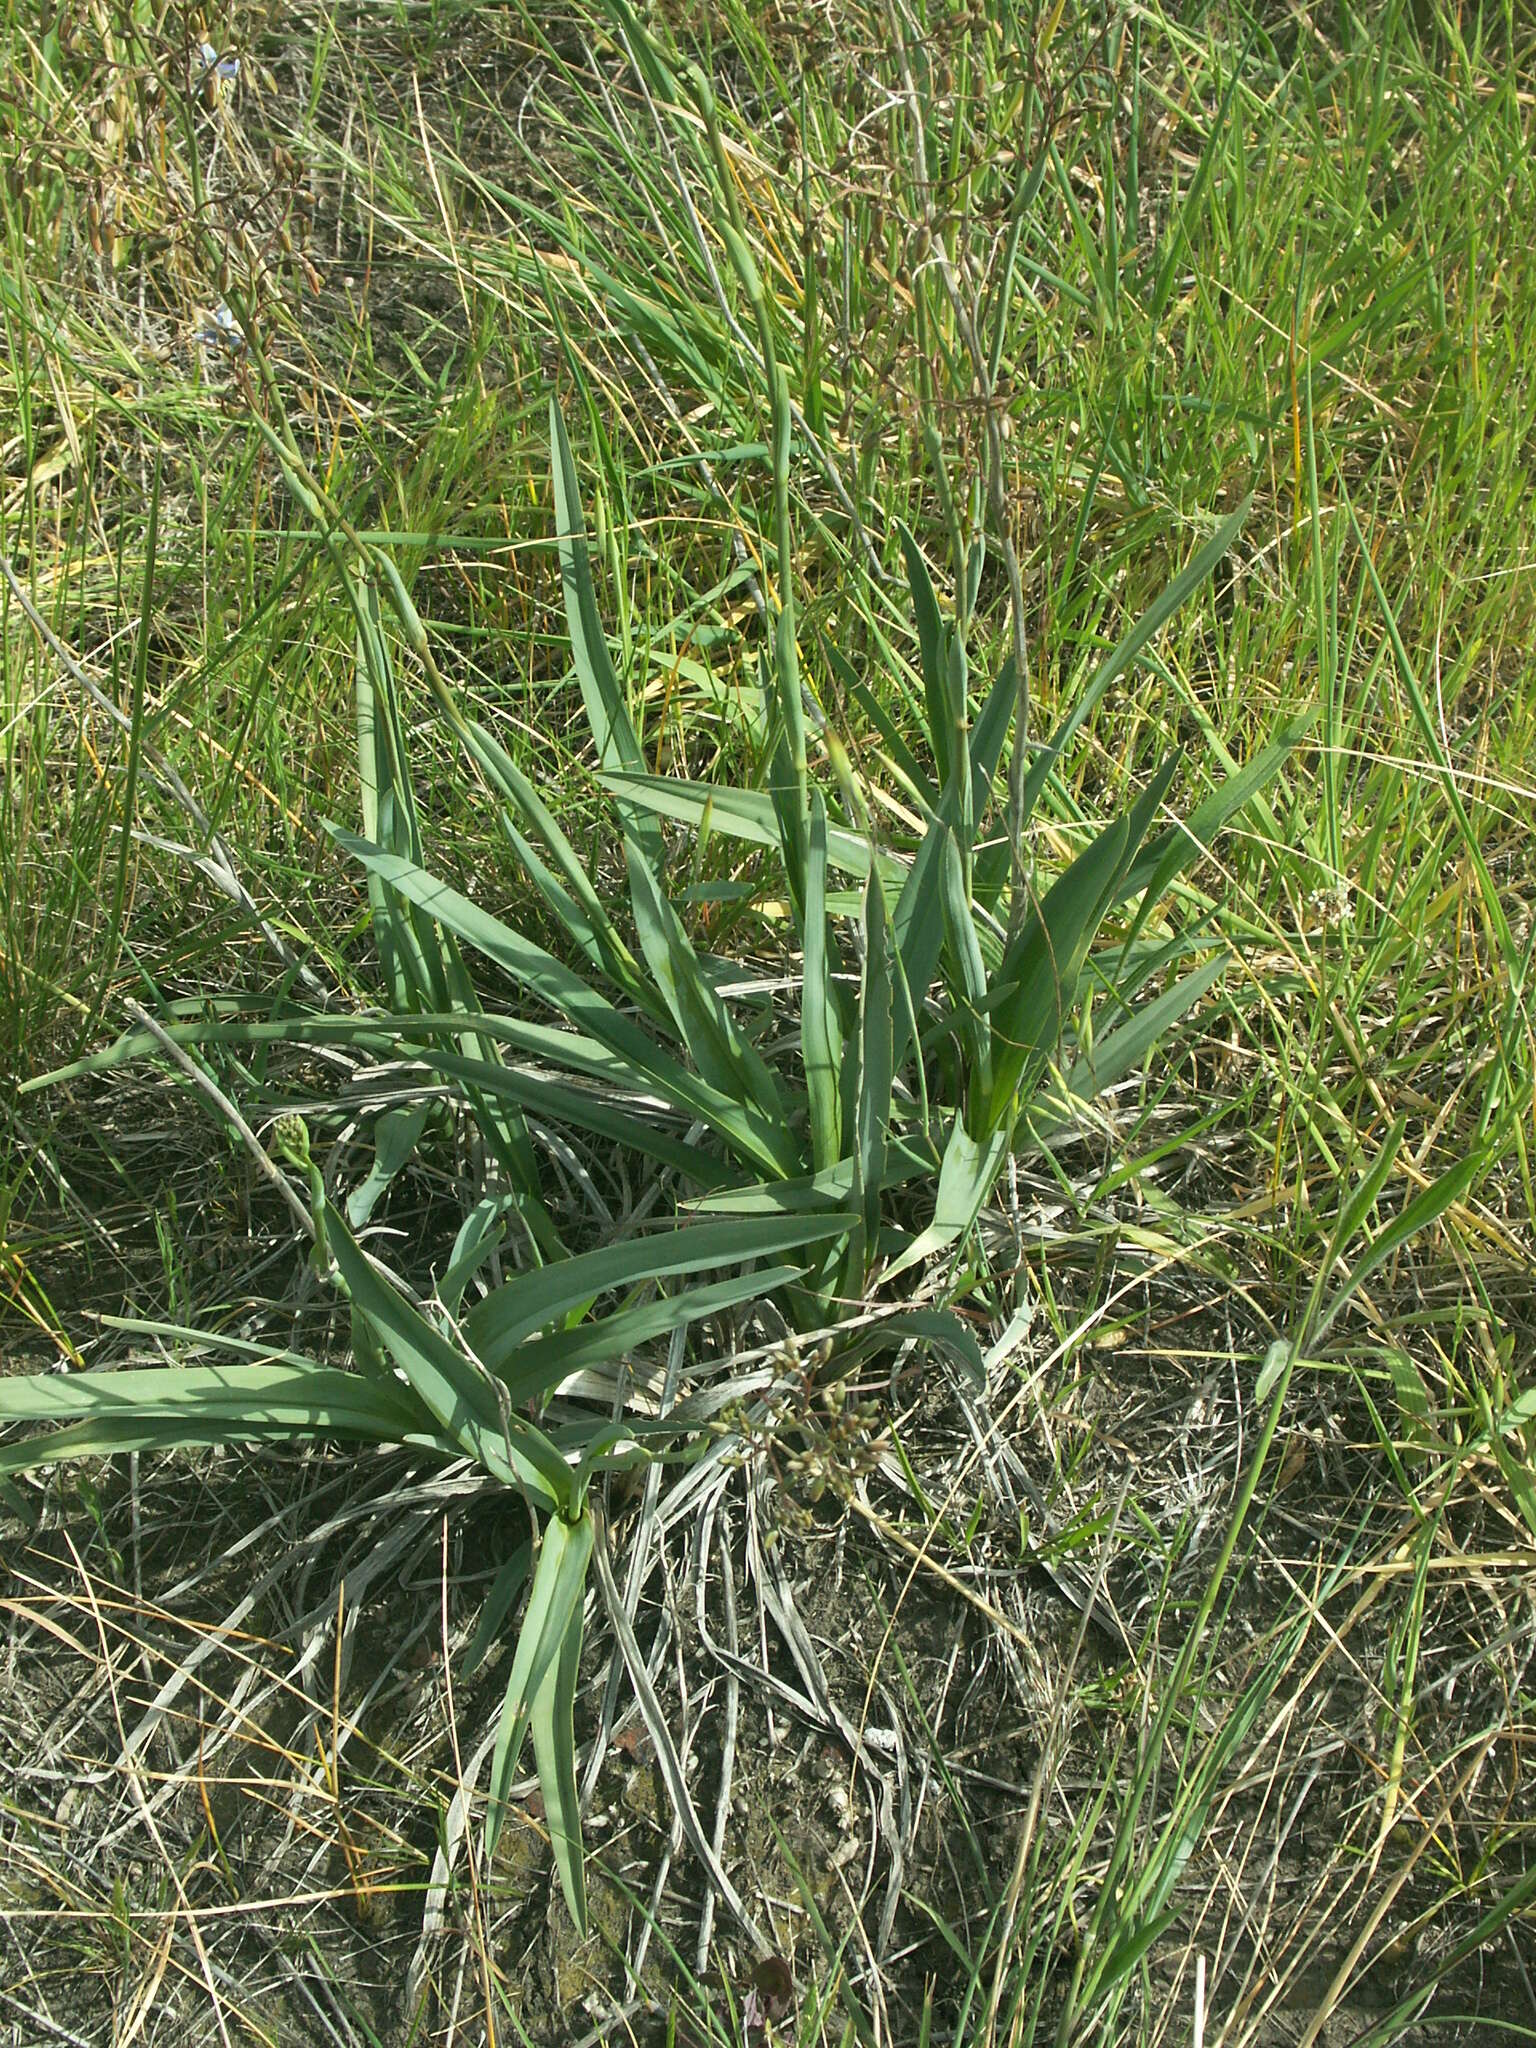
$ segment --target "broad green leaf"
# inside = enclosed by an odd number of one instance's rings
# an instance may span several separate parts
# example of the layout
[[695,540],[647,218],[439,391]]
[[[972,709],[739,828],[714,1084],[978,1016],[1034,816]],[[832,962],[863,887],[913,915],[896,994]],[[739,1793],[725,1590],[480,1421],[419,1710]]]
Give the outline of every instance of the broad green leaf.
[[[666,777],[612,773],[598,776],[599,782],[617,796],[682,823],[697,827],[707,820],[712,829],[750,844],[781,850],[781,832],[772,797],[768,793],[699,784]],[[872,859],[870,843],[858,833],[836,826],[828,826],[828,865],[862,879],[869,873]],[[895,855],[882,851],[872,856],[885,879],[898,884],[905,878],[905,865]]]
[[[560,410],[552,396],[549,408],[553,478],[563,593],[574,662],[601,768],[641,774],[645,764],[625,700],[613,667],[596,602],[575,466]],[[635,826],[658,867],[664,854],[659,829],[648,820]]]
[[[388,804],[392,780],[387,740],[382,728],[390,681],[389,652],[382,633],[376,590],[368,584],[358,608],[354,690],[363,830],[368,839],[386,844],[380,806]],[[404,1008],[410,998],[394,935],[392,906],[381,882],[370,876],[368,881],[371,921],[384,975],[393,990],[397,1006]]]
[[457,1316],[466,1287],[500,1246],[505,1234],[504,1216],[510,1200],[504,1196],[484,1197],[475,1204],[458,1231],[447,1267],[437,1284],[437,1295],[450,1316]]
[[[670,1295],[665,1295],[597,1320],[524,1343],[503,1357],[499,1351],[485,1361],[496,1370],[512,1403],[524,1403],[543,1398],[569,1376],[601,1367],[698,1320],[720,1315],[774,1293],[799,1279],[802,1268],[785,1264],[771,1266]],[[583,1423],[583,1430],[590,1437],[591,1424]],[[845,1220],[837,1213],[834,1224]]]
[[336,843],[476,949],[617,1056],[635,1088],[653,1090],[672,1106],[699,1116],[761,1170],[794,1174],[802,1164],[792,1135],[753,1107],[733,1102],[658,1048],[642,1029],[558,960],[422,869],[331,826]]
[[893,1057],[893,992],[889,932],[883,890],[872,873],[866,886],[864,926],[865,957],[860,997],[859,1073],[853,1147],[856,1172],[853,1197],[861,1218],[858,1229],[851,1235],[843,1285],[851,1300],[862,1300],[865,1262],[874,1255],[879,1236],[882,1202],[887,1180],[887,1142],[892,1103]]
[[980,1125],[992,1130],[1007,1116],[1009,1101],[1060,1041],[1074,1002],[1086,953],[1169,785],[1176,766],[1176,758],[1165,763],[1131,811],[1105,829],[1064,872],[1028,919],[1005,957],[992,992],[994,1083]]
[[801,1045],[810,1115],[814,1167],[820,1172],[835,1162],[841,1153],[840,1102],[837,1079],[842,1057],[841,1033],[830,972],[826,899],[827,863],[827,818],[822,794],[812,791],[806,884],[801,1005]]
[[919,1030],[918,1017],[938,967],[944,940],[943,851],[948,832],[940,815],[930,825],[907,872],[891,920],[893,942],[900,968],[901,992],[898,997],[892,1056],[893,1069],[899,1071]]
[[926,816],[931,816],[939,803],[939,793],[928,772],[919,764],[896,720],[839,649],[823,636],[821,645],[824,658],[848,701],[858,705],[879,735],[883,748],[912,797]]
[[[370,584],[357,604],[361,650],[357,681],[359,749],[365,823],[383,847],[419,865],[421,845],[386,641],[379,626],[377,600]],[[376,874],[368,874],[368,888],[374,928],[398,1010],[478,1012],[480,1005],[455,943],[419,906],[405,901]],[[561,1250],[558,1235],[539,1201],[537,1170],[524,1120],[470,1089],[466,1095],[487,1143],[512,1185],[519,1190],[523,1218],[547,1256]],[[462,1050],[495,1065],[496,1048],[455,1033],[453,1040]],[[453,730],[474,742],[476,731],[457,718]]]
[[493,1645],[512,1606],[527,1579],[532,1559],[532,1543],[526,1540],[512,1552],[498,1569],[482,1604],[474,1632],[459,1661],[459,1677],[466,1681],[478,1667]]
[[[519,1211],[546,1257],[564,1255],[560,1239],[540,1200],[538,1168],[528,1130],[520,1110],[507,1107],[510,1098],[489,1085],[503,1067],[502,1051],[496,1037],[477,1028],[464,1028],[455,1033],[452,1042],[467,1064],[461,1077],[464,1095],[487,1146],[518,1196]],[[480,1000],[452,936],[445,943],[449,1005],[477,1024],[483,1015]]]
[[909,529],[898,520],[897,525],[911,593],[918,638],[929,742],[934,757],[940,791],[949,785],[953,754],[954,724],[948,700],[947,671],[949,638],[944,627],[925,558]]
[[[418,1058],[423,1066],[560,1122],[570,1122],[663,1161],[697,1183],[728,1185],[740,1177],[738,1171],[699,1146],[684,1144],[644,1116],[622,1107],[627,1097],[655,1095],[655,1089],[593,1038],[526,1020],[480,1013],[474,1035],[508,1046],[527,1057],[589,1079],[596,1087],[569,1086],[504,1065],[493,1066],[441,1048],[466,1021],[460,1013],[421,1013],[399,1016],[360,1013],[343,1016],[301,1016],[278,1020],[225,1017],[171,1024],[166,1034],[177,1044],[264,1045],[279,1041],[303,1044],[346,1045],[381,1054]],[[156,1052],[157,1042],[149,1033],[135,1032],[51,1078],[60,1080],[103,1071]]]
[[995,1186],[1009,1147],[1011,1132],[1007,1123],[1001,1124],[979,1140],[967,1130],[963,1116],[956,1116],[946,1145],[939,1176],[933,1221],[894,1262],[885,1275],[886,1284],[965,1240]]
[[430,1101],[406,1107],[395,1108],[382,1113],[377,1120],[374,1137],[375,1159],[367,1177],[349,1196],[347,1202],[348,1219],[354,1229],[361,1229],[368,1223],[377,1202],[392,1181],[413,1157],[423,1132],[440,1105]]
[[523,1616],[501,1711],[492,1762],[485,1833],[487,1856],[493,1852],[506,1816],[507,1805],[537,1692],[557,1662],[569,1631],[573,1612],[580,1610],[593,1539],[590,1512],[584,1509],[572,1522],[555,1515],[545,1525],[527,1607]]
[[[792,1180],[777,1180],[697,1197],[687,1205],[695,1213],[749,1215],[825,1213],[828,1208],[845,1208],[851,1200],[856,1179],[855,1162],[849,1156],[822,1172]],[[932,1175],[939,1165],[937,1149],[892,1132],[887,1147],[886,1186],[890,1188]]]
[[1402,1449],[1403,1462],[1411,1465],[1420,1464],[1437,1439],[1432,1425],[1429,1392],[1419,1367],[1407,1352],[1396,1346],[1389,1346],[1381,1354],[1391,1379],[1405,1439]]
[[336,1211],[330,1209],[327,1220],[332,1253],[350,1297],[432,1417],[464,1451],[505,1484],[525,1487],[548,1506],[559,1508],[571,1498],[571,1478],[567,1465],[539,1430],[512,1410],[485,1368],[462,1353],[376,1272]]
[[701,967],[684,927],[663,895],[641,845],[626,832],[626,855],[636,927],[649,969],[670,1010],[678,1034],[700,1074],[720,1094],[758,1112],[770,1125],[786,1123],[786,1110],[773,1076],[755,1048],[744,1038]]
[[1004,959],[989,996],[993,1027],[994,1083],[979,1121],[982,1129],[992,1130],[1008,1119],[1010,1102],[1025,1080],[1060,1041],[1074,1000],[1082,962],[1124,855],[1128,834],[1125,820],[1108,826],[1054,883],[1038,909],[1032,911]]
[[574,1713],[585,1605],[579,1597],[573,1604],[556,1661],[548,1668],[533,1697],[530,1720],[535,1760],[553,1854],[572,1919],[579,1936],[587,1933],[587,1910],[579,1798],[575,1767]]
[[0,1380],[0,1420],[67,1425],[47,1435],[21,1438],[0,1446],[0,1474],[12,1474],[72,1458],[183,1445],[340,1437],[358,1441],[426,1443],[452,1456],[456,1440],[439,1430],[410,1391],[399,1384],[307,1363],[135,1368],[118,1371],[13,1376]]
[[[1089,1102],[1144,1062],[1149,1052],[1217,981],[1231,960],[1224,952],[1141,1007],[1127,1022],[1097,1038],[1090,1052],[1078,1054],[1067,1071],[1064,1084],[1067,1097]],[[1052,1118],[1048,1110],[1044,1115],[1030,1114],[1030,1135],[1041,1139],[1066,1121],[1066,1111]]]
[[968,725],[968,665],[963,642],[952,635],[947,646],[945,709],[950,722],[950,773],[944,789],[944,802],[955,832],[968,882],[976,824]]
[[972,728],[970,737],[971,771],[975,791],[976,814],[980,818],[990,796],[1017,701],[1017,676],[1014,656],[1010,654],[1004,662]]
[[348,1426],[322,1412],[312,1414],[298,1405],[272,1422],[246,1423],[190,1413],[175,1420],[141,1420],[115,1416],[64,1426],[42,1439],[23,1439],[0,1446],[0,1480],[19,1473],[79,1458],[105,1458],[132,1453],[223,1447],[235,1443],[313,1442],[331,1437],[357,1442],[386,1443],[446,1458],[454,1456],[458,1447],[436,1430],[423,1413],[418,1427],[403,1431]]
[[598,928],[585,908],[554,874],[511,817],[503,811],[500,818],[502,830],[524,870],[540,895],[591,966],[611,979],[615,979],[598,934]]
[[845,1370],[854,1363],[914,1339],[942,1350],[963,1368],[975,1387],[986,1387],[985,1360],[976,1338],[961,1317],[952,1310],[937,1308],[917,1308],[882,1317],[861,1330],[837,1354],[838,1362]]
[[691,1273],[773,1257],[826,1235],[826,1218],[773,1217],[727,1223],[701,1223],[636,1237],[622,1244],[606,1246],[515,1276],[483,1298],[464,1320],[465,1335],[485,1362],[506,1361],[523,1341],[604,1294],[619,1291],[645,1280],[659,1281]]
[[[802,769],[798,774],[788,746],[781,734],[772,752],[769,788],[766,793],[775,822],[779,852],[797,925],[803,924],[806,864],[808,859],[808,816],[805,800],[806,778]],[[766,673],[759,667],[766,690]]]
[[[612,1074],[606,1075],[611,1091],[571,1086],[504,1066],[487,1069],[458,1055],[429,1048],[418,1054],[423,1064],[445,1075],[472,1083],[483,1092],[515,1104],[550,1123],[574,1125],[665,1164],[696,1185],[721,1186],[740,1180],[739,1172],[697,1144],[691,1145],[647,1119],[620,1106],[625,1095],[611,1092]],[[567,1056],[573,1036],[552,1031],[547,1035],[558,1042],[554,1052],[576,1071],[591,1071]],[[601,1056],[601,1049],[592,1044],[592,1051]]]
[[961,857],[953,835],[946,831],[943,837],[941,877],[944,926],[957,977],[956,1014],[969,1065],[967,1096],[989,1097],[992,1085],[991,1028],[986,1011],[987,977],[971,911]]

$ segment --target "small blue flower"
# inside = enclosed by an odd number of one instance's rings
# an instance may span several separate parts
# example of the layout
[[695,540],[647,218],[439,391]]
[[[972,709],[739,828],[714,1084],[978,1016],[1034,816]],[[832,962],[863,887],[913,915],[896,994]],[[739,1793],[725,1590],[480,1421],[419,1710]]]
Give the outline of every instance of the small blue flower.
[[196,76],[220,84],[231,84],[238,78],[240,70],[240,58],[232,52],[222,54],[206,41],[200,41],[194,55],[194,72]]
[[239,355],[246,346],[245,337],[228,306],[222,301],[210,312],[204,312],[200,317],[195,336],[203,346],[213,350],[226,350],[232,354]]

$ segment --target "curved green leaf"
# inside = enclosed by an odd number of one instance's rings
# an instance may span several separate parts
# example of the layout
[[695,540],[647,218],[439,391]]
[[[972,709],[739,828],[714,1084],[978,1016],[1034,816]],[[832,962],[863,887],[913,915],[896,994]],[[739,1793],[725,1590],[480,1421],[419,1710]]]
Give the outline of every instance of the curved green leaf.
[[564,1506],[572,1495],[569,1467],[539,1430],[512,1411],[511,1404],[482,1366],[462,1353],[375,1270],[337,1212],[327,1205],[331,1250],[350,1297],[429,1413],[460,1447],[503,1483],[525,1487],[553,1509]]
[[506,1816],[508,1800],[537,1695],[554,1670],[570,1632],[573,1614],[579,1616],[593,1540],[590,1512],[584,1509],[573,1522],[554,1517],[545,1526],[527,1608],[523,1616],[501,1712],[492,1762],[485,1835],[487,1856],[493,1852]]

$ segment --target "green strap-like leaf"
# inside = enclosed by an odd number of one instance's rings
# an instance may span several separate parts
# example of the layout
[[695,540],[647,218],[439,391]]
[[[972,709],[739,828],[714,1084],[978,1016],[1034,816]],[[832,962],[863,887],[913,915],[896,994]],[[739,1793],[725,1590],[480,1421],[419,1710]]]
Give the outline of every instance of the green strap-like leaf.
[[1005,957],[991,992],[994,1083],[977,1127],[990,1131],[1006,1121],[1011,1101],[1025,1079],[1060,1040],[1075,997],[1080,967],[1123,859],[1128,838],[1128,823],[1122,818],[1106,828],[1055,882],[1037,911],[1032,911]]
[[577,1934],[586,1936],[587,1910],[579,1798],[575,1766],[574,1712],[584,1619],[584,1601],[578,1597],[572,1605],[559,1653],[533,1695],[530,1721],[535,1760],[554,1859]]
[[983,814],[992,789],[1017,700],[1017,681],[1015,659],[1011,653],[1004,662],[983,704],[982,709],[971,730],[970,743],[972,780],[974,785],[976,814],[978,818]]
[[[1140,1007],[1128,1021],[1096,1039],[1090,1052],[1079,1054],[1066,1073],[1064,1085],[1068,1097],[1084,1102],[1102,1094],[1117,1081],[1142,1065],[1150,1051],[1216,982],[1229,964],[1230,956],[1223,952]],[[1030,1116],[1030,1132],[1038,1141],[1067,1121],[1064,1115],[1052,1116],[1047,1108],[1045,1114]]]
[[510,1202],[506,1196],[488,1196],[476,1203],[457,1232],[447,1268],[437,1282],[437,1295],[450,1316],[458,1315],[465,1289],[500,1245],[505,1234],[504,1213]]
[[466,1682],[493,1646],[509,1611],[527,1579],[532,1561],[532,1540],[526,1540],[515,1548],[498,1569],[482,1604],[473,1635],[459,1659],[458,1676]]
[[[613,667],[596,602],[577,476],[566,430],[556,401],[551,397],[549,409],[553,479],[563,593],[575,667],[601,768],[642,774],[644,762],[625,699]],[[659,830],[652,826],[648,830],[649,849],[659,864],[662,852]]]
[[905,877],[892,916],[892,941],[899,961],[901,989],[898,995],[893,1050],[893,1068],[899,1072],[914,1038],[919,1035],[919,1014],[938,968],[944,937],[943,881],[942,868],[944,845],[949,834],[941,812],[932,822]]
[[1214,535],[1165,589],[1107,657],[1029,771],[1024,784],[1021,823],[1027,823],[1047,779],[1066,745],[1112,684],[1130,668],[1168,620],[1211,573],[1238,538],[1252,501],[1248,499],[1218,527]]
[[1010,1128],[1006,1119],[978,1140],[967,1130],[963,1115],[955,1116],[940,1170],[933,1222],[913,1240],[883,1276],[887,1286],[905,1271],[919,1267],[967,1238],[996,1183],[1010,1143]]
[[833,673],[847,701],[858,706],[879,735],[885,751],[921,811],[927,816],[938,807],[939,793],[928,771],[920,765],[908,744],[906,736],[885,705],[838,648],[823,636],[821,645],[824,660]]
[[953,721],[948,700],[947,675],[948,641],[925,558],[909,529],[898,520],[898,532],[905,562],[917,629],[929,742],[934,756],[940,790],[949,784],[953,755]]
[[917,1340],[940,1349],[959,1364],[975,1386],[985,1387],[986,1377],[984,1359],[975,1335],[953,1309],[917,1308],[881,1317],[864,1329],[838,1352],[839,1363],[845,1370],[860,1361],[905,1342]]
[[584,1509],[573,1521],[554,1516],[545,1526],[528,1604],[523,1617],[502,1708],[492,1762],[486,1829],[487,1855],[493,1852],[506,1815],[508,1800],[538,1690],[558,1660],[570,1628],[572,1614],[580,1609],[594,1535],[589,1512]]
[[1105,829],[1055,883],[1036,912],[1032,912],[1001,965],[992,995],[994,1083],[976,1128],[989,1131],[1004,1121],[1012,1098],[1060,1040],[1074,1002],[1086,953],[1169,787],[1177,762],[1177,756],[1164,763],[1131,811]]
[[[655,1299],[547,1337],[531,1340],[494,1362],[512,1400],[520,1404],[542,1398],[569,1376],[604,1366],[697,1321],[723,1314],[772,1294],[799,1278],[803,1268],[785,1264],[771,1266]],[[846,1221],[842,1212],[834,1213],[834,1226]]]
[[481,1364],[465,1356],[374,1269],[336,1211],[330,1210],[328,1221],[332,1252],[355,1307],[368,1318],[373,1330],[428,1412],[460,1447],[503,1483],[525,1487],[552,1508],[563,1508],[571,1498],[572,1479],[564,1460],[536,1427],[514,1412]]
[[380,1197],[413,1156],[429,1120],[438,1109],[438,1104],[426,1102],[384,1111],[378,1118],[374,1135],[375,1159],[367,1177],[347,1198],[347,1216],[354,1229],[365,1228]]
[[945,930],[964,1006],[956,1013],[969,1064],[968,1093],[986,1098],[992,1090],[991,1027],[985,1008],[987,989],[986,971],[970,907],[966,880],[959,851],[952,834],[944,833],[942,868],[942,893]]
[[889,930],[883,892],[877,877],[872,874],[866,886],[864,922],[865,957],[860,1000],[860,1066],[854,1134],[855,1184],[854,1197],[861,1223],[851,1237],[843,1285],[853,1299],[862,1299],[864,1279],[863,1263],[873,1254],[878,1241],[883,1195],[887,1180],[886,1163],[893,1074],[893,988]]
[[397,1383],[309,1364],[251,1364],[138,1368],[112,1372],[27,1375],[0,1379],[0,1422],[63,1423],[66,1427],[46,1435],[19,1438],[0,1447],[0,1473],[11,1474],[74,1458],[194,1444],[335,1437],[372,1442],[428,1441],[450,1456],[456,1440],[439,1430],[410,1391]]
[[954,830],[968,874],[975,837],[975,806],[968,724],[968,665],[963,641],[951,635],[947,649],[945,698],[946,714],[950,722],[950,773],[944,789],[943,804]]
[[812,790],[807,862],[801,1006],[801,1045],[810,1115],[814,1167],[821,1172],[840,1157],[841,1137],[838,1077],[842,1055],[841,1032],[833,991],[829,959],[829,931],[826,902],[827,862],[827,816],[821,791]]
[[786,1109],[774,1078],[755,1048],[743,1036],[701,966],[681,921],[663,894],[643,847],[626,831],[626,855],[636,927],[648,967],[669,1008],[678,1033],[700,1074],[720,1094],[760,1113],[771,1125],[786,1122]]
[[464,1321],[465,1334],[483,1360],[504,1365],[523,1341],[606,1293],[620,1291],[647,1279],[656,1281],[775,1256],[826,1235],[825,1218],[774,1217],[685,1226],[587,1252],[514,1277],[480,1301]]
[[[747,843],[781,849],[781,827],[769,793],[692,783],[664,776],[603,774],[597,780],[613,793],[658,814],[698,828],[707,821],[711,829]],[[870,870],[872,857],[886,879],[899,884],[906,872],[905,863],[886,850],[872,856],[870,843],[858,833],[831,825],[828,830],[829,866],[862,879]]]
[[[469,726],[467,742],[486,777],[515,804],[526,822],[542,839],[568,894],[563,901],[581,914],[582,924],[573,916],[573,909],[560,909],[562,917],[592,959],[627,996],[659,1021],[663,1008],[604,907],[574,847],[535,788],[504,748],[478,725]],[[532,851],[509,818],[502,822],[526,866]],[[533,875],[543,891],[546,885]]]
[[798,1149],[790,1132],[752,1106],[731,1100],[656,1047],[643,1030],[561,962],[416,865],[371,846],[332,825],[336,842],[449,929],[615,1054],[635,1088],[653,1090],[672,1106],[698,1115],[760,1170],[793,1174],[802,1169]]

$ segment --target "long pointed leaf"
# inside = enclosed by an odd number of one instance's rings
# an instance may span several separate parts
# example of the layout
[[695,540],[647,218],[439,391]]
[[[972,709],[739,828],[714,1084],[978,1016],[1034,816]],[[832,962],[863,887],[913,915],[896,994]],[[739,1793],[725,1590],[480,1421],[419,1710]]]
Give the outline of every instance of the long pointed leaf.
[[[641,773],[645,764],[625,700],[613,667],[596,602],[575,466],[559,407],[552,397],[549,408],[553,479],[562,582],[568,626],[577,675],[601,768]],[[659,863],[662,852],[659,829],[648,827],[648,849]]]
[[505,1405],[488,1373],[475,1361],[468,1358],[376,1272],[336,1211],[328,1210],[327,1223],[332,1253],[351,1298],[429,1413],[467,1453],[505,1484],[524,1486],[553,1508],[565,1506],[573,1485],[567,1465],[539,1430]]
[[1060,1039],[1073,1006],[1086,953],[1169,787],[1176,765],[1176,756],[1164,764],[1130,812],[1104,830],[1054,884],[1037,911],[1031,914],[1006,956],[989,999],[993,1006],[994,1085],[979,1124],[989,1130],[1003,1121],[1007,1103]]
[[1127,672],[1163,626],[1205,580],[1230,549],[1246,521],[1252,499],[1245,499],[1242,505],[1219,525],[1214,535],[1171,582],[1105,659],[1077,702],[1037,758],[1024,782],[1021,822],[1027,822],[1046,781],[1068,742],[1114,681]]
[[[747,843],[781,849],[781,829],[772,798],[768,793],[693,783],[666,777],[612,773],[597,778],[612,793],[677,821],[697,827],[708,821],[710,828]],[[886,879],[899,882],[906,873],[905,864],[886,850],[872,854],[869,841],[856,831],[828,825],[829,866],[862,879],[869,873],[872,860]]]
[[587,1931],[587,1908],[579,1797],[575,1768],[574,1711],[584,1619],[584,1602],[578,1598],[573,1604],[557,1658],[547,1671],[534,1696],[530,1719],[535,1761],[555,1863],[577,1933],[584,1937]]
[[792,1135],[753,1107],[732,1101],[657,1048],[644,1032],[569,968],[426,871],[332,826],[330,831],[339,845],[520,982],[617,1055],[628,1067],[637,1086],[652,1089],[673,1106],[693,1111],[762,1170],[796,1173],[801,1163]]
[[581,1605],[594,1534],[589,1511],[584,1511],[572,1522],[556,1516],[545,1525],[539,1555],[503,1701],[492,1763],[485,1833],[487,1854],[492,1854],[505,1819],[510,1792],[538,1691],[558,1660],[570,1629],[572,1615]]
[[770,1124],[786,1122],[786,1109],[773,1076],[755,1048],[744,1038],[701,966],[681,921],[662,893],[642,846],[626,833],[626,854],[634,915],[647,965],[671,1012],[678,1033],[702,1077],[723,1096],[758,1111]]
[[825,1221],[781,1217],[690,1225],[584,1253],[514,1277],[485,1297],[465,1318],[464,1332],[483,1360],[506,1359],[520,1343],[602,1294],[621,1290],[647,1278],[654,1281],[777,1255],[826,1235]]
[[[803,1268],[786,1264],[765,1268],[656,1299],[548,1337],[534,1339],[512,1350],[503,1360],[498,1350],[487,1363],[494,1364],[511,1400],[516,1404],[543,1398],[563,1380],[609,1363],[695,1322],[756,1301],[798,1280]],[[844,1220],[839,1212],[833,1218],[834,1225]]]
[[824,800],[819,790],[813,790],[808,844],[801,1005],[801,1045],[811,1124],[814,1169],[821,1171],[838,1159],[841,1149],[840,1109],[837,1078],[842,1056],[841,1034],[830,974],[826,898],[827,864],[827,820]]
[[953,752],[953,724],[947,699],[947,637],[925,558],[909,529],[898,520],[898,532],[906,567],[917,629],[929,742],[933,751],[940,791],[949,784]]
[[866,886],[864,927],[865,957],[860,1010],[860,1070],[854,1131],[855,1203],[860,1212],[860,1227],[851,1235],[843,1285],[856,1300],[862,1297],[865,1262],[873,1256],[878,1240],[882,1201],[886,1182],[887,1143],[893,1073],[893,991],[889,933],[883,891],[873,873]]

